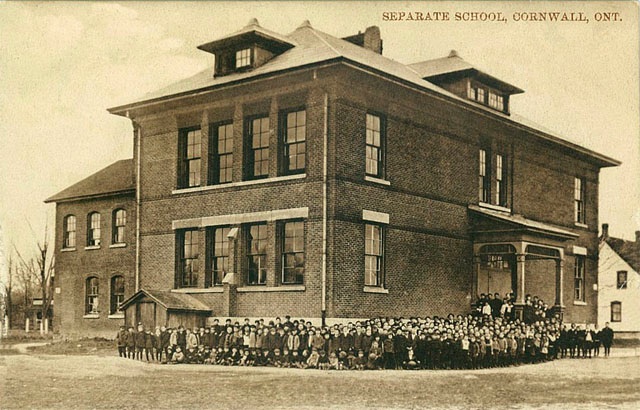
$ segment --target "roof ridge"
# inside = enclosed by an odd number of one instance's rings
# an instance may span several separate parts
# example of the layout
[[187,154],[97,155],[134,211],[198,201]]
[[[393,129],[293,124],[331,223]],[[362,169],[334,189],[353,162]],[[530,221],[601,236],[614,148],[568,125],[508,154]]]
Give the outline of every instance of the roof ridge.
[[[326,40],[319,35],[321,32],[311,27],[301,27],[301,29],[310,29],[313,34],[336,54],[339,56],[342,55],[342,54]],[[323,33],[321,34],[325,34],[327,33]]]

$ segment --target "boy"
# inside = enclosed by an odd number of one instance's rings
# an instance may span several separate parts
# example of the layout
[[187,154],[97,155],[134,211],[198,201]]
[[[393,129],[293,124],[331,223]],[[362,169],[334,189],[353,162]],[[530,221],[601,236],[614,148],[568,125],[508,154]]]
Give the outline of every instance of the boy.
[[123,326],[120,326],[119,330],[116,336],[116,340],[117,348],[119,353],[119,357],[126,357],[126,348],[128,340],[128,335],[129,335],[125,328],[125,326],[121,325]]

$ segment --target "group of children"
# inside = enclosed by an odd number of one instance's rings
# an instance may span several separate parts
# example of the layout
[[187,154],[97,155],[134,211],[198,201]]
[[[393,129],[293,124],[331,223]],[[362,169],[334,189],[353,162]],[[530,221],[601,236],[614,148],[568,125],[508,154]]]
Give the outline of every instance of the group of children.
[[283,322],[279,317],[267,323],[262,319],[251,323],[249,319],[233,323],[229,318],[223,324],[216,318],[209,327],[190,330],[180,326],[170,329],[161,327],[152,332],[139,325],[137,330],[121,328],[116,338],[121,357],[165,363],[195,363],[232,366],[266,366],[311,369],[461,369],[505,366],[551,360],[568,353],[573,357],[579,328],[563,328],[557,316],[547,317],[529,323],[509,316],[486,314],[470,314],[444,317],[410,318],[377,318],[327,326],[315,326],[305,319],[292,320],[288,315]]

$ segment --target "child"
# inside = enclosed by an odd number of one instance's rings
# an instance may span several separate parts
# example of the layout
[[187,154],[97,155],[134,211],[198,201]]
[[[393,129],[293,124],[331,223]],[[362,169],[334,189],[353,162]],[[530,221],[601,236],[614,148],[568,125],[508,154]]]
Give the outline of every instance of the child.
[[318,350],[314,347],[308,357],[306,363],[306,368],[309,368],[314,369],[318,368],[319,356]]
[[352,368],[358,370],[364,370],[365,367],[367,363],[367,359],[365,358],[365,354],[364,350],[360,349],[359,351],[358,349],[358,354],[354,361]]
[[291,355],[289,349],[286,347],[283,348],[282,359],[282,367],[287,368],[291,367]]
[[331,370],[337,370],[339,366],[339,361],[337,356],[335,352],[331,352],[329,356],[329,367],[327,367]]
[[319,350],[318,368],[322,370],[328,370],[330,366],[329,359],[329,358],[324,350]]
[[282,357],[281,352],[279,348],[275,348],[274,351],[272,363],[273,366],[278,367],[282,367]]
[[173,364],[180,363],[184,363],[185,359],[185,356],[180,347],[178,346],[176,349],[175,353],[172,356],[171,363],[175,363]]
[[409,346],[405,349],[407,349],[406,359],[404,360],[403,367],[408,370],[413,370],[417,368],[419,363],[416,358],[412,346]]

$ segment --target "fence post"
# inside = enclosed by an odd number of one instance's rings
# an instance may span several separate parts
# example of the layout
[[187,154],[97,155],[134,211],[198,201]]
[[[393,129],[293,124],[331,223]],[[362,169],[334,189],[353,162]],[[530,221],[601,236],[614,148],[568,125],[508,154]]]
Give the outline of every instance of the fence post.
[[44,333],[44,327],[43,320],[41,320],[39,324],[39,331],[41,335]]
[[45,320],[44,318],[44,333],[47,334],[48,334],[49,330],[49,322],[47,317]]
[[26,318],[25,323],[25,332],[28,333],[29,333],[29,327],[30,329],[29,322],[29,318]]

